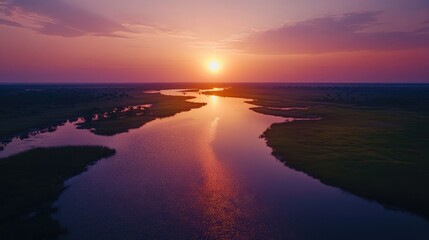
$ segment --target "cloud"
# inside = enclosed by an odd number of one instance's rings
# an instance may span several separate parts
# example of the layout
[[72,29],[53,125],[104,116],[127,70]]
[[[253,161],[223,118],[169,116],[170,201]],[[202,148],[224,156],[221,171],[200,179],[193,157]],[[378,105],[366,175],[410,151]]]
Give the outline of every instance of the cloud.
[[7,20],[5,19],[1,19],[0,17],[0,25],[5,25],[15,27],[23,27],[22,25],[16,22]]
[[42,34],[70,37],[89,35],[104,36],[117,36],[117,32],[130,32],[130,30],[120,24],[91,12],[60,0],[0,0],[0,24],[5,25],[19,27],[23,27],[31,29]]
[[376,11],[368,11],[366,12],[356,12],[344,14],[340,16],[330,16],[319,18],[283,25],[282,27],[256,32],[238,41],[231,43],[232,48],[255,54],[309,54],[335,52],[396,50],[424,48],[429,47],[429,29],[423,26],[419,29],[413,31],[393,32],[370,31],[369,28],[379,25],[378,18],[382,12]]
[[177,29],[174,29],[170,27],[161,24],[141,23],[126,23],[128,24],[124,24],[124,26],[131,30],[136,34],[141,36],[154,37],[152,36],[167,38],[173,38],[186,39],[191,40],[196,39],[196,37],[195,33],[189,31]]
[[190,39],[196,38],[192,32],[181,30],[177,30],[158,24],[135,24],[125,23],[121,24],[114,21],[68,3],[61,0],[0,0],[0,25],[27,28],[41,34],[68,37],[76,37],[89,35],[94,36],[122,37],[151,36]]

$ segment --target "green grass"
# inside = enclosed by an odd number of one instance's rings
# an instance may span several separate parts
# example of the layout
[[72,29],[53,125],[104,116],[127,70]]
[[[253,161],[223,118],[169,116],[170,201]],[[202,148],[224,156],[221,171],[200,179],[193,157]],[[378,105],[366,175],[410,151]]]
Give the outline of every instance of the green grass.
[[[429,219],[429,112],[426,105],[428,101],[424,89],[380,89],[338,88],[326,89],[302,88],[296,89],[292,88],[278,89],[260,87],[231,89],[224,92],[214,94],[255,99],[251,103],[256,105],[252,110],[264,114],[288,117],[322,117],[321,121],[298,121],[273,124],[263,135],[277,158],[291,168],[304,172],[329,185],[338,187],[355,194],[381,203],[388,207],[410,211]],[[298,107],[309,107],[309,110],[275,110],[267,107]]]
[[326,107],[327,116],[319,121],[297,121],[288,123],[274,124],[264,134],[268,145],[273,148],[273,154],[283,161],[289,166],[300,171],[303,171],[329,185],[336,186],[359,195],[379,202],[391,207],[408,210],[429,218],[429,144],[428,139],[429,129],[427,125],[429,118],[409,113],[384,110],[351,110],[333,107]]
[[[152,104],[153,108],[145,114],[140,116],[127,117],[123,119],[111,119],[107,121],[93,122],[81,125],[81,128],[94,128],[94,133],[104,135],[112,135],[140,127],[144,124],[157,118],[172,116],[179,112],[201,107],[203,104],[187,102],[190,97],[182,96],[166,96],[159,94],[147,94],[143,91],[160,88],[167,88],[168,86],[139,85],[133,86],[84,86],[51,86],[47,85],[27,86],[17,86],[0,86],[0,142],[7,143],[14,137],[27,138],[29,133],[48,128],[52,129],[68,120],[75,120],[79,117],[89,118],[95,114],[109,112],[116,108],[147,104]],[[37,89],[37,91],[27,91],[30,89]],[[0,143],[0,151],[2,147]]]
[[104,147],[92,146],[79,146],[73,147],[37,148],[12,156],[0,160],[0,239],[56,239],[60,234],[64,234],[65,230],[60,228],[59,223],[51,218],[51,214],[56,210],[52,208],[52,203],[64,189],[64,182],[68,179],[81,173],[90,165],[100,159],[115,155],[115,150]]
[[140,127],[146,123],[154,120],[158,118],[163,118],[173,116],[179,112],[188,111],[194,108],[204,107],[205,103],[197,103],[185,101],[193,97],[171,96],[166,96],[159,94],[151,94],[151,99],[147,101],[153,105],[149,108],[144,110],[142,115],[124,116],[121,118],[112,118],[96,121],[88,121],[79,125],[79,128],[87,129],[91,129],[95,134],[100,135],[111,136],[120,133],[126,132],[131,129],[135,129]]

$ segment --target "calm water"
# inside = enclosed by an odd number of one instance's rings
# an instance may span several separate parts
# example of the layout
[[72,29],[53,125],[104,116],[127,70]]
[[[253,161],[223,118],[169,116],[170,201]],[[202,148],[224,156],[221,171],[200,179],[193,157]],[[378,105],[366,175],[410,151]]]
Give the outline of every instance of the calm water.
[[[77,145],[104,145],[117,149],[117,155],[100,161],[86,172],[68,181],[69,188],[63,193],[55,204],[60,209],[55,216],[70,233],[62,239],[429,239],[429,222],[411,214],[386,209],[377,204],[322,184],[318,181],[286,167],[271,155],[271,150],[259,136],[274,122],[282,122],[283,118],[262,115],[249,110],[250,105],[242,99],[211,97],[190,93],[198,98],[192,101],[207,102],[205,107],[178,114],[173,117],[154,121],[138,129],[111,137],[95,136],[87,130],[78,130],[72,122],[66,124],[53,133],[44,133],[22,141],[14,140],[0,155],[5,156],[37,146]],[[179,94],[171,90],[163,94]]]

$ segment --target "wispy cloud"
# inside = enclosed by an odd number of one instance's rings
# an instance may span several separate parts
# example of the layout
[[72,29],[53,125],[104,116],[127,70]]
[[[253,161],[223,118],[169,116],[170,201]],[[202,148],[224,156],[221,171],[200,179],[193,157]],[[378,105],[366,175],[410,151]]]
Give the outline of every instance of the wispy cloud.
[[42,34],[53,35],[68,37],[89,35],[106,36],[118,36],[117,32],[129,32],[130,30],[118,23],[114,21],[60,0],[0,0],[0,24],[31,29]]
[[380,24],[378,20],[381,12],[377,11],[368,11],[366,12],[356,12],[344,14],[340,16],[329,16],[283,25],[282,27],[261,31],[257,31],[238,41],[231,43],[232,48],[242,50],[250,53],[261,54],[308,54],[333,52],[366,51],[401,50],[406,49],[425,48],[429,47],[429,29],[423,26],[420,28],[412,31],[394,32],[370,31],[369,28]]
[[233,52],[237,53],[244,52],[243,50],[230,47],[240,42],[247,36],[249,35],[245,34],[235,34],[233,35],[232,35],[227,38],[215,41],[204,41],[197,37],[188,42],[188,46],[195,48],[221,52]]
[[0,17],[0,25],[4,25],[16,27],[23,27],[22,25],[16,22],[7,20],[8,19],[1,19]]
[[145,23],[129,23],[125,24],[122,24],[129,29],[135,34],[137,34],[141,36],[146,36],[150,37],[152,36],[170,38],[175,38],[186,39],[191,40],[196,39],[196,35],[192,32],[181,29],[175,29],[161,24]]
[[41,34],[67,37],[92,36],[99,36],[118,37],[133,38],[137,36],[151,37],[152,36],[170,38],[178,38],[192,40],[196,38],[193,33],[185,30],[178,30],[160,24],[144,23],[119,23],[68,3],[61,0],[0,0],[0,25],[5,25],[15,27],[27,28]]

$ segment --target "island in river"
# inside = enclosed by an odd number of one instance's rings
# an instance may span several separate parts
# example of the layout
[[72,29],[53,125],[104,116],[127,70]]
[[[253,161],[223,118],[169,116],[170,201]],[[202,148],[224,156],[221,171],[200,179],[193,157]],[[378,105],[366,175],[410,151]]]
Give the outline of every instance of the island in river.
[[[80,128],[90,129],[96,134],[110,136],[140,127],[146,123],[158,118],[170,117],[177,113],[206,105],[205,104],[186,101],[192,97],[184,96],[165,96],[156,91],[152,92],[148,90],[171,88],[172,84],[140,84],[82,85],[39,85],[0,85],[0,150],[15,137],[26,138],[39,132],[54,131],[56,127],[64,123],[68,120],[76,120],[82,117],[85,121],[80,124]],[[126,111],[123,110],[134,106],[136,108]]]

